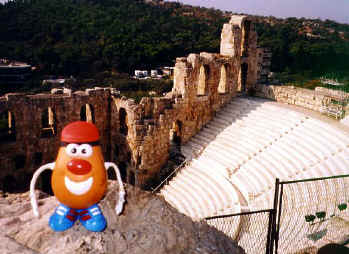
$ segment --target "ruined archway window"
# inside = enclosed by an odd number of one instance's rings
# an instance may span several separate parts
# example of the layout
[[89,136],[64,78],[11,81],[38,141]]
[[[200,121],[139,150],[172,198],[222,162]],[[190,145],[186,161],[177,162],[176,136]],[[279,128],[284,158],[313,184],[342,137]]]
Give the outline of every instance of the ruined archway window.
[[241,92],[245,92],[246,90],[247,79],[248,69],[248,65],[247,63],[243,63],[241,66]]
[[181,144],[182,126],[182,122],[178,120],[174,122],[173,121],[172,127],[170,131],[170,142],[176,145],[180,145]]
[[43,156],[42,152],[36,152],[33,157],[34,165],[37,166],[41,165],[42,164]]
[[6,111],[0,114],[0,138],[1,142],[12,142],[16,141],[16,137],[15,120],[13,115],[10,111]]
[[40,184],[39,185],[41,190],[46,193],[50,195],[53,195],[52,186],[51,188],[51,183],[52,171],[50,170],[46,170],[42,172]]
[[124,108],[120,108],[119,113],[120,130],[120,133],[126,136],[128,134],[127,119],[127,113],[125,109]]
[[127,164],[124,162],[120,162],[119,164],[119,168],[122,180],[124,181],[122,182],[126,182],[127,178]]
[[86,104],[82,106],[80,112],[80,120],[83,121],[89,122],[91,123],[95,123],[94,109],[92,105],[88,104]]
[[221,66],[220,79],[218,87],[218,93],[223,94],[227,92],[227,69],[225,65],[223,65]]
[[19,187],[18,186],[16,182],[16,179],[11,175],[7,175],[3,180],[2,186],[3,184],[2,188],[4,192],[13,192],[17,190],[15,189]]
[[247,20],[243,23],[242,39],[242,43],[241,56],[245,57],[249,57],[248,56],[249,38],[251,25],[251,21]]
[[197,95],[206,95],[207,89],[207,83],[209,71],[208,67],[203,65],[200,67],[199,74],[199,78],[198,82]]
[[114,160],[117,160],[119,156],[119,147],[120,146],[116,145],[114,147]]
[[13,163],[14,161],[15,167],[16,169],[20,169],[25,167],[26,160],[26,156],[21,154],[22,155],[16,155],[13,159]]
[[44,110],[41,115],[41,137],[44,138],[54,137],[56,134],[56,117],[54,112],[51,107],[48,107],[47,110]]

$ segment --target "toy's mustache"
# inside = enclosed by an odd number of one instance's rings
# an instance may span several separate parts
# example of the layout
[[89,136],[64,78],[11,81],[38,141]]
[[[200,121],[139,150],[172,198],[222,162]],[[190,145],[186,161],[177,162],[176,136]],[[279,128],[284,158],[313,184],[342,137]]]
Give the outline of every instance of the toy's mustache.
[[72,193],[76,195],[82,195],[88,192],[90,189],[93,183],[93,177],[89,177],[86,181],[80,182],[75,182],[71,180],[70,180],[66,175],[64,179],[66,188]]

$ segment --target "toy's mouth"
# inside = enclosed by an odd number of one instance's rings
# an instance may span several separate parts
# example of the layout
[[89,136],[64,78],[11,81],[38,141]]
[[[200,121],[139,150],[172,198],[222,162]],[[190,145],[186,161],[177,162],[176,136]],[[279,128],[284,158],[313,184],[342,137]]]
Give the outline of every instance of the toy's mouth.
[[70,180],[66,175],[64,179],[66,188],[72,193],[76,195],[82,195],[86,193],[91,189],[93,182],[93,177],[89,177],[86,181],[80,182],[75,182],[71,180]]

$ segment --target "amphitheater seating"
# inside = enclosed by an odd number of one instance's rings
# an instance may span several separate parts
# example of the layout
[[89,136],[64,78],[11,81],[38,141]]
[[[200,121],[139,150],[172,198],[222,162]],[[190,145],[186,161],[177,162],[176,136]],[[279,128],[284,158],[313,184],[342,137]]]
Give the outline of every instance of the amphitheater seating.
[[[241,211],[243,207],[252,210],[272,208],[273,202],[275,179],[288,180],[321,177],[342,174],[348,174],[349,164],[349,135],[331,124],[279,105],[274,102],[260,99],[242,98],[235,98],[225,107],[203,129],[186,144],[182,146],[182,153],[192,162],[180,171],[161,191],[161,195],[171,204],[183,213],[195,219]],[[297,222],[290,220],[288,226],[293,227],[296,233],[300,233],[303,229],[297,229]],[[238,234],[239,225],[236,230],[228,234]],[[238,225],[236,220],[233,225]]]

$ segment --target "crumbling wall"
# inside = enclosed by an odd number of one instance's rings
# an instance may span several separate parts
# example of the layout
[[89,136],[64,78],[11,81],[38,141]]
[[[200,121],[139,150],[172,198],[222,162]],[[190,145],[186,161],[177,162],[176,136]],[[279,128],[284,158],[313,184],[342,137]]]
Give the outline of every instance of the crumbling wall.
[[[101,132],[101,142],[105,159],[116,162],[119,167],[124,180],[136,185],[142,186],[159,172],[169,158],[170,140],[175,133],[176,142],[184,144],[207,124],[221,107],[227,103],[239,92],[245,92],[255,84],[257,73],[256,48],[257,36],[252,23],[249,18],[242,16],[233,16],[229,24],[225,24],[222,33],[221,54],[205,53],[191,54],[187,57],[177,58],[174,71],[174,85],[172,91],[163,97],[149,98],[143,98],[139,104],[118,94],[112,89],[105,89],[97,88],[73,93],[69,91],[56,89],[52,95],[45,95],[41,94],[32,96],[19,94],[9,94],[0,99],[0,111],[10,111],[15,118],[16,140],[12,142],[0,142],[0,182],[10,178],[15,182],[28,183],[33,172],[41,165],[54,160],[59,146],[59,135],[64,126],[72,121],[79,120],[94,121]],[[51,118],[46,125],[42,124],[42,112],[50,108],[46,117]],[[243,64],[248,65],[243,86],[241,70]],[[42,131],[49,134],[56,133],[48,137],[42,137]],[[56,125],[52,125],[53,118]]]
[[238,81],[238,85],[237,90],[240,92],[245,92],[255,85],[257,80],[258,63],[257,46],[257,34],[254,28],[254,25],[252,21],[249,17],[241,15],[233,15],[228,24],[224,24],[222,31],[221,38],[220,55],[226,56],[235,58],[240,66],[237,67],[239,71],[237,75]]
[[[59,135],[66,124],[73,121],[80,120],[81,109],[84,105],[88,104],[93,107],[94,120],[96,125],[100,131],[102,148],[107,160],[109,157],[110,137],[110,121],[106,121],[110,116],[109,105],[110,91],[107,89],[97,89],[83,91],[79,91],[72,94],[38,94],[34,95],[16,94],[8,94],[0,99],[0,114],[9,111],[14,118],[16,139],[11,141],[1,140],[0,145],[0,188],[5,190],[20,186],[27,187],[29,180],[33,172],[41,165],[54,161],[60,144],[60,139]],[[53,120],[54,132],[50,132],[50,135],[46,135],[42,125],[43,119],[43,112],[48,110],[49,107],[55,116]]]
[[334,109],[333,113],[335,113],[335,110],[339,111],[343,110],[342,106],[338,104],[339,101],[349,99],[349,93],[345,93],[341,91],[336,91],[322,87],[318,87],[314,90],[312,90],[290,86],[264,85],[258,84],[256,87],[257,92],[256,95],[262,97],[274,100],[280,102],[288,104],[300,106],[318,112],[325,113],[324,108],[328,109],[332,108]]

